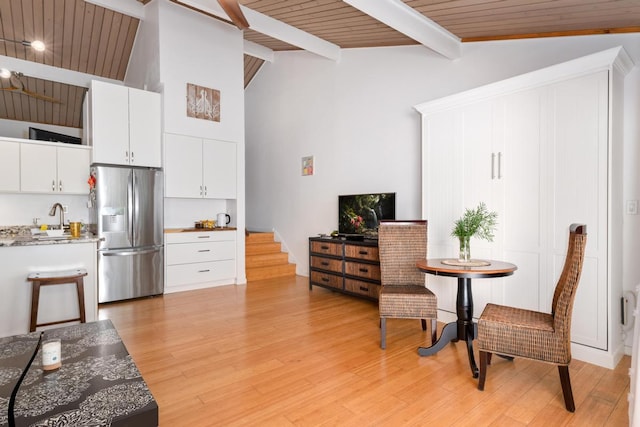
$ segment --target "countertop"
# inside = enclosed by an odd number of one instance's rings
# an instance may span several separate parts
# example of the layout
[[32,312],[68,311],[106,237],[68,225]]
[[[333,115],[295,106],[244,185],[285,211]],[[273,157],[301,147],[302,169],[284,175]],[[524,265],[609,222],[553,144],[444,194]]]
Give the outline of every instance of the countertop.
[[5,236],[0,236],[0,247],[10,247],[25,246],[62,244],[90,243],[99,241],[102,239],[90,233],[84,234],[77,238],[69,236],[65,236],[53,238],[35,238],[29,235]]
[[169,233],[192,232],[208,232],[229,231],[234,231],[238,229],[234,227],[228,227],[206,228],[191,228],[165,228],[164,231],[165,233]]

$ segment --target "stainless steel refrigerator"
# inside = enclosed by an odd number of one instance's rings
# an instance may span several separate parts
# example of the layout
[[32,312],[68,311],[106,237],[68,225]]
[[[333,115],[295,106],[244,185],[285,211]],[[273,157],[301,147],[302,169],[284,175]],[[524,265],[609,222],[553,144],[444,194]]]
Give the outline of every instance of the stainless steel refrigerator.
[[157,169],[96,165],[91,166],[91,173],[95,178],[94,201],[91,210],[91,220],[95,233],[102,239],[98,244],[98,299],[100,303],[122,300],[164,293],[163,256],[163,172]]

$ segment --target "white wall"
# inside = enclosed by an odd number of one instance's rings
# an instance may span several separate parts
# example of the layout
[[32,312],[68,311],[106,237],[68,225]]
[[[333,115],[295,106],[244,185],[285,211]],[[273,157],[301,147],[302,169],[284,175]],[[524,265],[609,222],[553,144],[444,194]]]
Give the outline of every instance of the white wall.
[[39,224],[59,225],[59,212],[57,211],[55,216],[49,216],[48,214],[54,203],[58,202],[64,205],[68,206],[68,214],[65,214],[65,224],[69,221],[75,221],[88,222],[88,210],[87,206],[88,196],[80,195],[70,195],[20,194],[0,193],[0,226],[31,225],[34,218],[39,218]]
[[[341,61],[337,63],[303,52],[277,52],[274,63],[266,63],[245,92],[246,112],[247,227],[251,230],[277,230],[296,260],[298,274],[308,275],[308,237],[337,229],[337,198],[338,194],[393,191],[397,193],[397,218],[416,218],[420,217],[420,116],[412,107],[417,104],[613,47],[623,45],[636,64],[640,64],[640,34],[612,35],[535,39],[463,44],[462,59],[450,61],[420,46],[343,50]],[[640,199],[640,124],[640,67],[636,66],[626,79],[625,96],[625,199]],[[640,280],[640,264],[634,260],[640,249],[640,215],[625,216],[625,232],[624,289],[633,289]],[[315,155],[316,175],[304,177],[300,173],[301,156]]]

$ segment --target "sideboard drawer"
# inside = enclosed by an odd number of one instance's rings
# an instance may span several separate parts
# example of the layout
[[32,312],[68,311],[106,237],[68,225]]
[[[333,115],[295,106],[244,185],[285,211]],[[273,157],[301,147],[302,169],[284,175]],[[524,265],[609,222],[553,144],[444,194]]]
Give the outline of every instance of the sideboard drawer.
[[358,294],[364,295],[375,299],[379,298],[380,285],[374,283],[361,281],[350,279],[345,279],[345,290],[351,292]]
[[361,246],[346,244],[345,247],[345,257],[350,258],[354,258],[366,260],[371,261],[379,261],[379,252],[378,247],[368,246]]
[[368,264],[348,261],[345,261],[345,274],[355,276],[376,280],[380,280],[380,269],[379,265]]
[[342,243],[321,242],[311,241],[311,252],[313,252],[327,255],[342,256]]
[[341,274],[342,272],[342,260],[319,257],[315,256],[311,256],[311,267],[327,270],[334,271]]
[[235,260],[228,260],[224,261],[207,262],[199,263],[173,265],[167,266],[167,286],[173,286],[199,283],[216,281],[226,279],[235,278],[236,275]]
[[235,259],[235,255],[236,245],[235,241],[210,241],[212,242],[194,243],[170,244],[166,245],[167,261],[168,265],[182,264],[202,262]]
[[342,284],[343,280],[342,276],[337,276],[332,274],[315,271],[311,271],[311,281],[322,285],[332,287],[341,290],[343,286]]

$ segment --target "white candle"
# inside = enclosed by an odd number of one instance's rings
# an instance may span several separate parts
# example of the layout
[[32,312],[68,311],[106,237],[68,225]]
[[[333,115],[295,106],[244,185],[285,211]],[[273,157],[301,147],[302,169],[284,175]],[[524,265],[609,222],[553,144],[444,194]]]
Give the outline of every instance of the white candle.
[[53,340],[49,340],[42,343],[42,366],[43,370],[53,370],[59,368],[61,365],[61,342],[58,338]]

